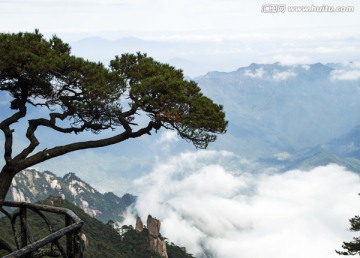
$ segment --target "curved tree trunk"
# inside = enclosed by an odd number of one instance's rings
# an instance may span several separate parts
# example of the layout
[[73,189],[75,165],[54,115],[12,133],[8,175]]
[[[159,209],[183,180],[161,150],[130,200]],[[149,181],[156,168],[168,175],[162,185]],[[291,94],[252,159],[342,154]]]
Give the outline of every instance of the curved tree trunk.
[[4,201],[7,194],[10,188],[14,174],[8,171],[4,171],[4,169],[3,169],[0,174],[0,208],[1,206],[1,202]]

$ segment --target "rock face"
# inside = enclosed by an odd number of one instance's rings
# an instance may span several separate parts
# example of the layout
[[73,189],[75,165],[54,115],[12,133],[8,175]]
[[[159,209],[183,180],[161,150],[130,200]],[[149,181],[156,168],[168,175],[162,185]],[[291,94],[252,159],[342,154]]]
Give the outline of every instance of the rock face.
[[[161,238],[160,232],[160,228],[161,224],[160,221],[150,215],[148,215],[147,222],[147,227],[149,234],[149,242],[151,249],[157,253],[162,257],[164,258],[168,258],[167,250],[165,241]],[[143,224],[140,218],[141,217],[137,217],[136,224],[136,228],[135,228],[137,232],[142,232],[143,226]],[[141,229],[140,231],[140,227],[141,225]]]
[[167,250],[165,241],[160,238],[160,228],[161,224],[160,221],[154,218],[150,215],[148,215],[147,222],[147,226],[149,233],[150,237],[150,245],[151,249],[158,253],[161,257],[168,258]]
[[142,232],[143,230],[143,224],[140,217],[137,217],[136,221],[136,225],[135,228],[136,232]]
[[155,218],[154,218],[150,215],[148,215],[147,222],[147,226],[150,235],[156,238],[159,236],[160,232],[160,228],[161,224],[160,221]]
[[83,233],[82,232],[81,237],[82,242],[83,240],[84,248],[88,248],[89,246],[89,240],[88,240],[86,235]]

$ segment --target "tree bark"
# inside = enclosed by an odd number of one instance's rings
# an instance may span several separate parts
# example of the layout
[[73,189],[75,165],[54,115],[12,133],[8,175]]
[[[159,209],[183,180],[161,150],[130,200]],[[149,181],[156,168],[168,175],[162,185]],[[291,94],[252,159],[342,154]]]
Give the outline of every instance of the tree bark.
[[141,136],[145,134],[149,134],[153,128],[157,128],[156,124],[150,121],[147,126],[135,132],[132,132],[131,129],[122,133],[109,138],[92,141],[78,142],[56,147],[39,152],[29,157],[25,158],[21,155],[19,155],[13,159],[11,159],[11,165],[5,165],[0,173],[0,208],[1,206],[1,201],[4,201],[9,190],[13,179],[16,174],[25,169],[41,162],[79,150],[103,147],[119,143],[126,140],[130,138],[136,138]]
[[15,174],[10,172],[3,169],[0,174],[0,208],[2,205],[2,201],[4,201],[9,190],[12,182],[12,180]]

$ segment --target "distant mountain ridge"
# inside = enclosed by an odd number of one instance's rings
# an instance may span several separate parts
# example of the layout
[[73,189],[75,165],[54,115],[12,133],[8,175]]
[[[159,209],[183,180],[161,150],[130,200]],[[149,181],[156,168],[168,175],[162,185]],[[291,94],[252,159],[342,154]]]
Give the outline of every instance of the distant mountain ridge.
[[7,197],[8,200],[31,202],[33,203],[47,198],[50,196],[60,196],[70,202],[82,209],[91,216],[101,221],[106,222],[110,220],[119,221],[123,219],[122,215],[126,208],[135,202],[136,197],[129,194],[126,194],[120,198],[111,192],[102,194],[85,182],[76,176],[75,173],[69,173],[61,178],[49,171],[40,172],[34,169],[26,169],[15,177],[13,181]]
[[[340,63],[285,64],[277,62],[268,64],[255,63],[226,72],[213,71],[194,78],[206,96],[223,105],[229,122],[228,134],[219,137],[219,141],[209,147],[229,150],[249,159],[270,157],[277,153],[297,151],[317,145],[326,143],[343,134],[360,123],[360,113],[353,110],[360,110],[360,99],[359,81],[360,67],[358,62]],[[81,41],[73,42],[72,46],[74,51],[82,56],[99,54],[91,58],[95,60],[108,61],[116,55],[126,52],[144,51],[156,59],[179,67],[188,67],[189,61],[194,68],[200,65],[194,65],[196,55],[191,57],[180,55],[190,44],[195,53],[204,51],[204,45],[187,42],[175,43],[154,38],[150,39],[124,38],[117,40],[105,40],[101,38],[88,38]],[[163,56],[164,51],[179,54],[170,58]]]
[[292,169],[311,169],[318,166],[323,166],[332,163],[342,166],[356,173],[360,173],[360,125],[355,127],[347,133],[324,144],[314,146],[314,147],[292,153],[286,153],[280,157],[275,157],[262,159],[258,160],[266,166],[276,166],[286,171]]
[[[209,145],[209,149],[225,150],[251,161],[272,159],[270,164],[279,161],[273,158],[285,152],[297,157],[297,162],[308,158],[306,151],[311,151],[314,155],[322,152],[332,154],[342,159],[360,155],[359,149],[351,149],[351,142],[340,147],[336,142],[351,130],[360,124],[360,105],[360,77],[356,77],[360,68],[359,64],[320,64],[284,65],[280,63],[268,64],[258,64],[254,63],[248,66],[239,68],[231,72],[210,72],[203,76],[197,77],[196,81],[204,94],[218,103],[223,105],[229,125],[227,133],[219,136],[217,141]],[[146,141],[129,141],[126,148],[109,147],[117,150],[117,156],[126,158],[128,165],[121,168],[121,173],[116,173],[118,168],[114,166],[104,166],[104,176],[109,180],[120,181],[123,177],[130,181],[139,176],[152,165],[152,157],[148,154],[154,152],[154,145]],[[172,154],[177,154],[184,151],[193,150],[191,145],[183,141],[171,142]],[[151,141],[156,143],[162,135],[163,131],[152,136]],[[63,140],[59,137],[54,140],[54,144],[58,144]],[[342,148],[348,149],[340,155],[337,151]],[[319,157],[319,163],[324,162],[324,155]],[[158,155],[163,155],[159,149]],[[84,168],[80,165],[79,171]],[[92,209],[95,214],[97,209]]]
[[279,63],[269,64],[253,64],[240,68],[232,72],[210,72],[195,79],[206,96],[223,105],[229,122],[228,134],[218,138],[221,140],[212,145],[230,150],[244,157],[257,158],[269,157],[282,152],[295,152],[318,145],[324,144],[346,133],[352,128],[360,124],[360,112],[353,112],[360,109],[360,76],[356,78],[356,67],[349,65],[328,66],[320,63],[301,65],[284,65]]
[[358,158],[360,159],[360,125],[354,128],[349,132],[346,134],[331,141],[327,144],[321,146],[321,149],[328,151],[331,151],[343,157],[347,157]]
[[300,158],[298,158],[293,166],[304,167],[323,165],[321,163],[327,162],[328,163],[334,163],[345,167],[354,172],[360,173],[360,125],[354,128],[347,133],[325,144],[317,146],[300,155],[299,154]]

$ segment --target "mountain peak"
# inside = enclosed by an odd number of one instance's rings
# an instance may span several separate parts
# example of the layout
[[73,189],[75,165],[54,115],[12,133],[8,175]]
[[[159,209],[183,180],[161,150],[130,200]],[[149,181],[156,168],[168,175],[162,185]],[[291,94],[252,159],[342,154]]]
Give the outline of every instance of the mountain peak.
[[251,69],[256,69],[260,67],[261,65],[256,63],[252,63],[247,67]]
[[310,64],[311,69],[320,69],[328,71],[332,71],[334,69],[328,66],[318,62],[319,63]]
[[76,180],[83,181],[79,178],[78,178],[74,172],[70,172],[68,173],[63,176],[63,180],[67,182],[69,182],[73,180]]
[[122,214],[128,206],[135,202],[136,198],[128,194],[121,198],[112,193],[103,194],[99,192],[84,181],[77,177],[75,173],[71,172],[67,174],[62,178],[49,171],[40,172],[34,169],[26,169],[14,177],[11,188],[6,199],[17,201],[34,202],[48,198],[50,196],[59,196],[59,198],[65,199],[84,210],[88,214],[106,223],[110,219],[116,219],[119,221],[123,220]]

